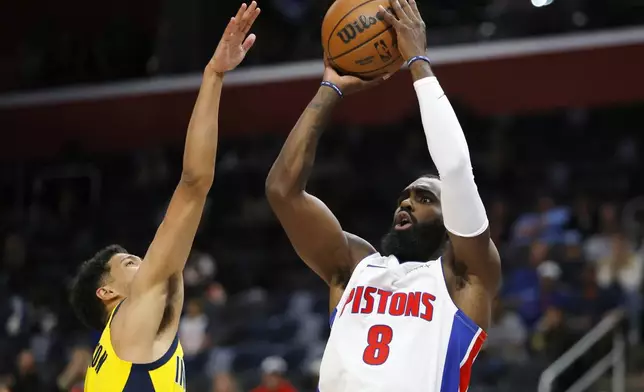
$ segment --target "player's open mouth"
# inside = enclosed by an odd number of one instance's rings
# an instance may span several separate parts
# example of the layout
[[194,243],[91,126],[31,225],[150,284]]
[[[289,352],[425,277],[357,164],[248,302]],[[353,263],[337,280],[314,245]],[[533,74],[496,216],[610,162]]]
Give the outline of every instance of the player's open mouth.
[[394,228],[397,230],[405,230],[411,227],[413,223],[412,219],[409,213],[405,211],[400,211],[396,216],[395,220],[395,224]]

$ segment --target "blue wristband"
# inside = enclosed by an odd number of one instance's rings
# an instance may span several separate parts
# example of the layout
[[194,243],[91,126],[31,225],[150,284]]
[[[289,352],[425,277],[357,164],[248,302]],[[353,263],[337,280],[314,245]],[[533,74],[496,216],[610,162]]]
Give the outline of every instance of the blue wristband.
[[411,66],[412,63],[419,60],[424,61],[431,65],[431,62],[429,58],[425,56],[414,56],[407,61],[407,65],[408,67]]
[[321,84],[322,86],[326,86],[332,88],[342,99],[343,95],[343,94],[339,87],[333,83],[328,81],[322,81]]

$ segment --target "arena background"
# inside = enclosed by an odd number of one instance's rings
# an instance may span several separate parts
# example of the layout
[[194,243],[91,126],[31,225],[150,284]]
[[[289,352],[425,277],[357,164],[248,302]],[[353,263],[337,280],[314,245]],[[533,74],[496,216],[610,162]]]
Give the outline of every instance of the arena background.
[[[644,391],[641,302],[644,261],[644,169],[641,158],[644,120],[644,3],[640,0],[472,0],[464,1],[422,0],[419,5],[427,21],[431,55],[437,74],[456,109],[468,139],[477,181],[488,210],[493,236],[502,253],[504,281],[487,343],[475,366],[471,391],[625,391]],[[82,379],[98,333],[85,330],[74,317],[66,300],[69,278],[80,262],[108,243],[119,243],[141,255],[152,237],[179,176],[183,138],[203,69],[228,19],[240,5],[238,0],[149,0],[97,3],[72,0],[63,3],[40,1],[0,3],[0,260],[0,391],[82,391]],[[327,292],[322,282],[298,260],[264,199],[264,179],[286,135],[316,89],[321,73],[320,23],[329,2],[310,0],[264,0],[256,30],[258,41],[241,69],[227,77],[221,108],[221,134],[215,183],[185,276],[187,293],[180,333],[187,359],[189,391],[236,392],[257,388],[267,374],[280,374],[299,391],[314,391],[320,359],[328,333]],[[346,98],[322,140],[310,189],[330,206],[346,228],[376,244],[389,226],[397,193],[411,178],[432,169],[408,72],[403,70],[376,90]]]

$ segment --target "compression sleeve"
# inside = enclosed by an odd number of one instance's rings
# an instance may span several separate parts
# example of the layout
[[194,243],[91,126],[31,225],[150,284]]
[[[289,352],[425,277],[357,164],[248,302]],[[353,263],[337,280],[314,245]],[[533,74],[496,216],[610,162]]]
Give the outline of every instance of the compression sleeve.
[[448,231],[460,237],[474,237],[480,235],[487,229],[489,224],[484,206],[475,183],[468,147],[462,128],[450,103],[435,76],[417,80],[414,85],[419,103],[422,121],[429,151],[441,179],[441,201],[444,224]]

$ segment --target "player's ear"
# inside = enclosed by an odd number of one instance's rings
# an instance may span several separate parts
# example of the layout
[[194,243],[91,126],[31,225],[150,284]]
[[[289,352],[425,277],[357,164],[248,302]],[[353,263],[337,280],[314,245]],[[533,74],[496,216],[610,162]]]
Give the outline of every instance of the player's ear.
[[99,287],[96,291],[96,293],[97,297],[101,299],[101,300],[108,301],[113,299],[118,295],[110,286],[106,285],[106,286]]

